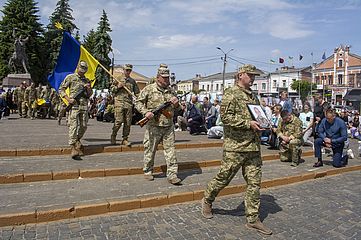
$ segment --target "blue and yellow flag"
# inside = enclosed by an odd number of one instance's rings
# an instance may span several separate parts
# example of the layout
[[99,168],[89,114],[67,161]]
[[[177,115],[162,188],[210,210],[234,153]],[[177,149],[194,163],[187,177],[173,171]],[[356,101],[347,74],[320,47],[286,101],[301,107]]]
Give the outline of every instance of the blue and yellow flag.
[[63,38],[61,47],[55,68],[52,74],[48,76],[48,80],[52,87],[58,91],[61,84],[67,75],[75,72],[78,64],[81,60],[86,61],[88,65],[88,70],[85,75],[91,82],[92,88],[96,80],[95,75],[96,69],[99,63],[77,40],[73,38],[69,32],[63,31]]

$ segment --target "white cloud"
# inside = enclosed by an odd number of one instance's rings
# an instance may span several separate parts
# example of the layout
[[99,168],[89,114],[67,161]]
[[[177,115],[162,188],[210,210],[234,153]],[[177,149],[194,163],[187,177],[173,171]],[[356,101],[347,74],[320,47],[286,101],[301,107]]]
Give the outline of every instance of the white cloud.
[[166,35],[150,38],[148,40],[148,44],[150,47],[159,48],[178,48],[194,46],[196,45],[201,46],[218,44],[223,43],[232,43],[236,42],[233,38],[228,36],[224,37],[212,36],[207,36],[203,34],[188,35],[180,34],[175,34],[177,35],[173,35],[167,36]]
[[304,20],[296,15],[284,12],[273,12],[269,13],[265,12],[259,12],[259,11],[251,14],[249,18],[250,20],[248,28],[250,32],[257,34],[266,33],[276,38],[285,39],[293,39],[306,37],[314,33],[312,30],[308,30],[308,25],[302,22]]
[[282,55],[281,54],[281,50],[277,49],[275,49],[271,51],[271,56],[273,57]]

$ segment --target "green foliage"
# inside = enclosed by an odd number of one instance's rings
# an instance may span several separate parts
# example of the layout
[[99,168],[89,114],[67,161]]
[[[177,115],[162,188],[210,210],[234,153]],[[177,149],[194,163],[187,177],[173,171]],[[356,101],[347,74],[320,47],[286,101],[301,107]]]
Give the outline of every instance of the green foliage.
[[[112,43],[111,37],[108,33],[112,31],[110,27],[109,21],[106,13],[103,9],[103,13],[98,24],[97,30],[95,34],[95,47],[93,52],[94,56],[102,65],[110,70],[111,60],[108,55],[112,49],[111,47]],[[110,78],[109,74],[105,72],[102,68],[98,67],[96,74],[96,78],[97,80],[95,84],[95,89],[100,89],[109,88],[109,84]]]
[[[74,23],[74,19],[72,16],[72,10],[69,5],[69,0],[59,0],[54,11],[49,18],[49,23],[47,26],[47,31],[45,34],[45,38],[47,46],[48,52],[48,57],[49,59],[47,69],[50,73],[55,66],[57,58],[59,53],[62,40],[62,34],[61,30],[60,30],[55,27],[55,23],[59,21],[65,30],[71,33],[78,29]],[[79,33],[75,38],[79,41]]]
[[316,89],[317,86],[308,81],[304,80],[297,80],[299,81],[295,81],[291,84],[291,88],[296,91],[299,92],[300,92],[301,98],[302,101],[306,100],[307,96],[311,93],[311,83],[312,85],[312,89]]
[[96,43],[96,38],[95,40],[96,34],[96,33],[92,28],[87,34],[86,36],[83,36],[83,46],[88,50],[89,54],[90,52],[93,56],[94,54]]
[[29,40],[27,41],[25,50],[28,57],[29,69],[33,81],[38,82],[45,82],[46,72],[44,67],[46,64],[46,52],[42,26],[39,22],[40,17],[38,15],[39,10],[37,4],[34,0],[8,0],[2,9],[3,17],[0,23],[0,79],[6,76],[11,72],[8,66],[8,62],[14,51],[14,44],[13,29],[16,29],[16,37],[22,36],[23,37],[29,37]]

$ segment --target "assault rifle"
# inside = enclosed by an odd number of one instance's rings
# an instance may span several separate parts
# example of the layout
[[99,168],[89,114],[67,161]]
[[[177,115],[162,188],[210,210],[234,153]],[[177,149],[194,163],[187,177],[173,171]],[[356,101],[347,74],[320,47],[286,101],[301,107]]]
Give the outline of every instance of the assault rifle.
[[[172,104],[170,101],[168,101],[162,104],[152,111],[151,111],[154,115],[155,116],[160,116],[158,115],[163,114],[168,119],[172,117],[171,112],[164,110]],[[142,128],[149,120],[151,120],[146,117],[145,117],[136,123],[136,124],[140,125]],[[182,98],[189,94],[191,92],[188,92],[178,97],[179,98],[181,99]]]
[[[73,97],[73,98],[76,102],[84,92],[85,91],[85,87],[80,88],[78,91],[77,91]],[[74,103],[72,104],[69,102],[66,108],[66,111],[70,111],[72,108],[74,104]]]

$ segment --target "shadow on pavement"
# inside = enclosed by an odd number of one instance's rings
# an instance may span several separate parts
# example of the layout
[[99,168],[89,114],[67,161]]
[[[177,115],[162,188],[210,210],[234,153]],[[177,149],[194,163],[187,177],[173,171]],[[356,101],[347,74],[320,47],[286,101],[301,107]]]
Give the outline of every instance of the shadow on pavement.
[[[267,218],[269,214],[274,214],[283,210],[282,209],[276,202],[275,199],[272,195],[264,194],[260,195],[261,202],[260,211],[260,220],[262,221]],[[242,203],[235,209],[224,209],[214,208],[213,211],[214,214],[224,215],[237,216],[245,216],[244,200]]]
[[[181,162],[183,163],[179,163],[178,168],[179,172],[178,173],[178,177],[183,180],[182,181],[186,179],[188,177],[197,174],[202,174],[202,170],[198,162]],[[154,177],[157,178],[165,178],[166,176],[167,167],[166,165],[162,165],[160,166],[161,170],[161,173],[157,174],[154,174]]]

